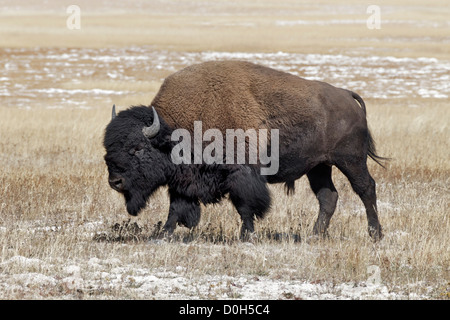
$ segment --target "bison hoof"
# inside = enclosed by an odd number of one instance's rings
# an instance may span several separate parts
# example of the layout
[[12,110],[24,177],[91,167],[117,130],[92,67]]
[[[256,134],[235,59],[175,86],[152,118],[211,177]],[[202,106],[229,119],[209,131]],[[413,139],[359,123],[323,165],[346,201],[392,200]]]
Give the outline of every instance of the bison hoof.
[[374,227],[370,226],[369,225],[368,230],[369,234],[371,238],[375,241],[380,241],[383,237],[382,229],[381,226]]
[[155,244],[159,244],[169,243],[173,241],[174,241],[174,237],[172,233],[168,233],[168,232],[163,231],[157,234],[156,234],[149,238],[149,243]]
[[330,238],[329,234],[327,232],[318,234],[314,233],[314,234],[307,237],[306,240],[307,243],[317,243],[322,241],[329,240]]
[[320,240],[329,239],[330,237],[328,232],[326,228],[322,227],[319,227],[321,228],[315,226],[313,230],[313,234],[315,239]]
[[240,239],[242,242],[246,242],[255,243],[258,238],[256,232],[251,232],[246,230],[246,231],[241,232]]

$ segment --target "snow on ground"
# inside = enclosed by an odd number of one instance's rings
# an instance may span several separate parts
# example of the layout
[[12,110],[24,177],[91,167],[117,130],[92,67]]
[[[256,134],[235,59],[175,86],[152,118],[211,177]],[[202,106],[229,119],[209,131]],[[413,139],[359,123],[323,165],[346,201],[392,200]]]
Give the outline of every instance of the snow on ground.
[[[104,103],[105,97],[118,97],[125,94],[133,94],[132,85],[125,90],[110,85],[106,88],[98,88],[94,85],[105,85],[105,79],[121,83],[130,83],[142,81],[152,81],[160,83],[168,75],[189,65],[206,61],[230,59],[251,61],[284,71],[312,80],[319,80],[360,93],[365,98],[391,99],[396,98],[434,98],[447,99],[450,94],[449,76],[450,61],[424,57],[417,58],[368,55],[361,56],[360,52],[344,54],[312,54],[277,52],[271,53],[223,52],[212,51],[206,52],[176,52],[157,50],[150,46],[124,48],[104,48],[100,49],[88,48],[77,49],[59,48],[37,48],[33,50],[8,48],[0,49],[0,66],[5,66],[0,81],[0,97],[16,107],[29,107],[39,96],[45,96],[51,107],[76,106],[85,107],[88,98]],[[93,88],[76,88],[84,82],[93,82]],[[75,86],[75,88],[60,88],[62,84]]]
[[[18,297],[35,299],[48,298],[61,298],[68,299],[91,298],[95,299],[108,298],[108,293],[119,293],[120,298],[129,299],[244,299],[248,300],[299,299],[307,300],[312,299],[425,299],[428,297],[408,294],[390,292],[386,286],[375,281],[333,284],[328,282],[314,283],[297,280],[278,280],[265,276],[240,276],[236,277],[212,275],[194,276],[187,273],[184,267],[179,266],[173,271],[147,269],[140,266],[122,264],[121,260],[115,258],[102,260],[94,257],[82,265],[69,262],[63,267],[50,264],[40,259],[15,256],[0,264],[0,268],[13,268],[27,269],[31,271],[12,274],[4,273],[0,274],[0,299],[13,296],[14,291]],[[47,270],[62,269],[51,276]]]

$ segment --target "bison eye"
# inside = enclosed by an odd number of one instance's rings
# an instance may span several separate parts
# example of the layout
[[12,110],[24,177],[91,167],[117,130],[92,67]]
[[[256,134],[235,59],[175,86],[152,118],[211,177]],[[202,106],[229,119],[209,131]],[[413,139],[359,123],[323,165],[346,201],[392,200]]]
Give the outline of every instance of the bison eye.
[[144,143],[143,145],[142,143],[130,149],[129,152],[130,155],[142,155],[143,153]]

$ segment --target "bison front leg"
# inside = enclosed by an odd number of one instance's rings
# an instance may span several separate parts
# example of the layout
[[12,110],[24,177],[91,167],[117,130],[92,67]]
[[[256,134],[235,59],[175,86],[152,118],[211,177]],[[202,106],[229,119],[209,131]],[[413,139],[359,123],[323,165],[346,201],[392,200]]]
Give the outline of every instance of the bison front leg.
[[180,224],[188,228],[193,228],[198,225],[200,218],[200,212],[201,214],[200,206],[198,200],[185,197],[178,194],[174,192],[170,192],[170,205],[168,218],[163,228],[165,232],[169,235],[173,233],[177,225]]
[[242,219],[242,226],[240,236],[241,240],[248,240],[254,232],[254,218],[263,218],[270,207],[270,194],[265,179],[253,170],[245,166],[242,170],[231,179],[230,199],[236,208]]

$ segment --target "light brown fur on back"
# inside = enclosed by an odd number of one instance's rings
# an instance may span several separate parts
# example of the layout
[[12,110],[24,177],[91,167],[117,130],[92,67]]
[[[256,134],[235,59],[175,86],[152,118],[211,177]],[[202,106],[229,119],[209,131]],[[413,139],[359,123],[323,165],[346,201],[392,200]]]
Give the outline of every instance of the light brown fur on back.
[[349,91],[335,87],[323,82],[307,80],[290,74],[245,61],[213,61],[190,66],[171,75],[165,80],[151,104],[172,128],[185,128],[192,132],[194,121],[202,121],[203,130],[217,128],[223,132],[227,129],[245,129],[253,128],[280,129],[280,135],[285,138],[283,143],[289,143],[293,132],[315,135],[318,142],[324,139],[324,149],[336,144],[342,137],[335,136],[337,127],[341,128],[338,132],[346,132],[357,123],[365,127],[365,115]]

